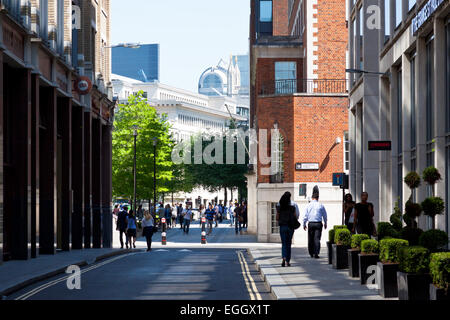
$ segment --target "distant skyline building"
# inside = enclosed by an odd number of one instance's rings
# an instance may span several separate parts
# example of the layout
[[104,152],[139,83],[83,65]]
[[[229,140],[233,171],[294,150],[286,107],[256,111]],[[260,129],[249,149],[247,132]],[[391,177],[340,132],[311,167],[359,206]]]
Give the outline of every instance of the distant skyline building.
[[143,44],[138,48],[134,49],[119,47],[112,48],[112,73],[140,81],[145,82],[152,82],[160,80],[160,44]]

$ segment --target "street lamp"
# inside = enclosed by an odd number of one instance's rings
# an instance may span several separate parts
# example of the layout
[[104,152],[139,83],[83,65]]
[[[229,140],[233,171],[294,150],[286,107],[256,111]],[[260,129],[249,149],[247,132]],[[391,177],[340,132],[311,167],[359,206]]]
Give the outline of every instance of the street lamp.
[[154,184],[153,188],[154,194],[154,213],[156,217],[156,198],[157,200],[156,193],[156,150],[158,139],[159,138],[153,137],[154,156]]
[[359,69],[345,69],[346,73],[357,74],[369,74],[374,75],[389,76],[390,74],[390,72],[384,72],[386,73],[372,71],[368,71]]
[[133,171],[134,181],[134,199],[133,208],[136,215],[136,185],[137,187],[136,178],[136,160],[137,156],[136,151],[136,144],[138,132],[136,131],[140,128],[136,125],[133,126],[134,145],[134,167]]

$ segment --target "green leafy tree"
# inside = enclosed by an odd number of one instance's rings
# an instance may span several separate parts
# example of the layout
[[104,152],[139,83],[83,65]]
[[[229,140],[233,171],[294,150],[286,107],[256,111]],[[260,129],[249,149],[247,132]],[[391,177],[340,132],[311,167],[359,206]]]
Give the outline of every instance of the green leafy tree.
[[173,142],[169,132],[170,126],[165,115],[158,115],[155,108],[151,107],[143,96],[143,92],[141,91],[136,94],[129,97],[128,103],[119,105],[118,110],[115,116],[112,146],[113,146],[112,159],[112,171],[113,197],[124,197],[131,200],[133,199],[134,181],[133,175],[134,157],[134,126],[138,127],[137,132],[138,132],[136,144],[136,177],[137,185],[136,192],[138,200],[153,200],[154,158],[154,153],[153,138],[157,138],[156,159],[156,167],[157,193],[167,192],[169,183],[172,179],[172,169],[171,152],[173,148]]

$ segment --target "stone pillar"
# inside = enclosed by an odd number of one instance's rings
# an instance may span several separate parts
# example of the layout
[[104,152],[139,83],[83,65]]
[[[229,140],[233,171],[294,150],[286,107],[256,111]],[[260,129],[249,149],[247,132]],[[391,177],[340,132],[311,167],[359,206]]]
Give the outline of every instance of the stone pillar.
[[96,248],[101,248],[102,232],[101,211],[102,203],[101,199],[102,183],[102,142],[101,119],[93,119],[92,130],[92,209],[93,207],[92,216],[92,225],[93,247]]
[[31,118],[31,191],[31,257],[36,258],[38,254],[37,249],[37,235],[39,216],[39,173],[40,164],[39,157],[40,157],[39,148],[39,126],[40,94],[39,74],[32,74],[32,95]]
[[[411,134],[412,127],[411,126],[411,115],[412,107],[411,94],[412,90],[411,85],[411,63],[406,54],[402,54],[402,88],[403,95],[402,99],[403,113],[402,112],[403,118],[403,178],[411,171],[411,143],[412,139]],[[406,184],[402,180],[403,199],[402,208],[402,212],[405,213],[404,209],[406,203],[411,196],[412,195],[411,191]]]
[[57,101],[56,88],[41,88],[40,111],[44,122],[45,130],[40,130],[40,160],[40,168],[39,179],[40,185],[39,200],[40,204],[39,209],[39,254],[55,254],[55,240],[56,212],[57,204],[56,181],[57,177],[56,173],[57,151]]
[[70,251],[71,235],[72,202],[72,172],[71,168],[72,164],[72,103],[70,98],[60,98],[58,101],[58,109],[61,128],[62,142],[62,154],[61,177],[61,249],[64,251]]
[[84,214],[84,248],[91,248],[92,238],[92,196],[91,192],[92,188],[92,133],[92,117],[90,111],[84,111],[84,178],[84,203],[85,207]]
[[[379,121],[380,125],[379,132],[380,140],[391,140],[390,129],[390,83],[389,78],[380,78],[380,94]],[[379,154],[380,164],[379,191],[380,203],[380,212],[386,212],[390,206],[390,199],[389,195],[391,191],[391,161],[389,152],[383,152]]]
[[84,205],[84,140],[84,116],[82,107],[76,107],[74,106],[72,110],[72,177],[73,201],[72,224],[72,249],[83,249],[83,217],[85,208]]
[[113,244],[112,240],[113,226],[111,203],[112,197],[112,186],[111,182],[112,174],[112,146],[111,125],[102,125],[102,161],[101,165],[102,169],[102,217],[103,241],[103,248],[112,248]]

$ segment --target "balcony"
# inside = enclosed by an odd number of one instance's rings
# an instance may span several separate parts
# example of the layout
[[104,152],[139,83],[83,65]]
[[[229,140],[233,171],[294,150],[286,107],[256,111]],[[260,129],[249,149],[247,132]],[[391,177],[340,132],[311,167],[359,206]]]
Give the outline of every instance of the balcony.
[[285,80],[271,80],[263,82],[260,86],[258,92],[259,95],[289,95],[297,93],[316,94],[344,94],[349,92],[347,86],[348,80],[344,79],[287,79]]

